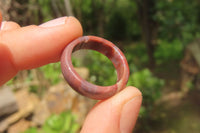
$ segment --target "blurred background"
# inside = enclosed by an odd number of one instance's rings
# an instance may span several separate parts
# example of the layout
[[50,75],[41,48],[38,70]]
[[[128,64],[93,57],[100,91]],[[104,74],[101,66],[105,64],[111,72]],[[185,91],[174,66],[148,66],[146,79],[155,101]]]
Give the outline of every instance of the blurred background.
[[[106,38],[118,46],[125,54],[129,64],[130,70],[130,78],[128,84],[139,88],[143,94],[143,102],[138,120],[134,132],[137,133],[200,133],[200,77],[199,73],[200,59],[200,0],[133,0],[0,0],[0,7],[4,20],[9,20],[17,22],[22,26],[33,24],[37,25],[55,18],[67,15],[76,17],[82,24],[84,31],[84,35],[94,35]],[[54,63],[32,70],[22,71],[15,77],[0,88],[0,132],[15,133],[40,133],[44,132],[53,133],[72,133],[79,132],[85,117],[96,101],[81,96],[73,91],[64,80],[60,68],[60,63]],[[112,64],[105,56],[93,51],[85,50],[87,51],[77,52],[73,55],[72,61],[78,73],[85,79],[95,84],[102,85],[113,85],[116,81],[116,73]]]

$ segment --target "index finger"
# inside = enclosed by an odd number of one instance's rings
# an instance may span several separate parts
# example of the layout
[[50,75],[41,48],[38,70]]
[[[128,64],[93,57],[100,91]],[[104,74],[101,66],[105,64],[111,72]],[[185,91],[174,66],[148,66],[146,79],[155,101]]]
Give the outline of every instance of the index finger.
[[[0,53],[0,85],[1,85],[16,75],[16,73],[20,70],[36,68],[46,64],[59,61],[62,52],[66,45],[73,40],[81,36],[82,36],[82,28],[79,22],[76,18],[72,17],[64,17],[52,21],[41,26],[36,26],[34,25],[16,29],[7,31],[0,31],[0,51],[4,51]],[[63,23],[59,23],[59,21],[64,21]]]
[[62,51],[67,44],[78,37],[82,35],[82,28],[78,20],[73,17],[65,17],[65,23],[60,25],[50,27],[46,27],[34,26],[35,25],[25,27],[11,31],[0,33],[0,43],[5,45],[10,51],[13,57],[13,63],[15,66],[17,70],[31,69],[34,68],[53,62],[59,61]]

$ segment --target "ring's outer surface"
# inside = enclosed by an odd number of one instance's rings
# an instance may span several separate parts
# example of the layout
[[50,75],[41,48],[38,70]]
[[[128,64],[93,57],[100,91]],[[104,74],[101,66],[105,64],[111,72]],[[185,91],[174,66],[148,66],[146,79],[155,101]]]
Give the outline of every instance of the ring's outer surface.
[[[108,98],[112,96],[116,93],[125,88],[127,82],[129,77],[129,69],[128,64],[124,55],[120,50],[120,49],[116,47],[113,43],[102,38],[93,36],[84,36],[79,38],[78,38],[67,45],[62,54],[61,59],[61,67],[64,77],[68,83],[74,90],[83,95],[93,99],[102,100]],[[113,85],[109,86],[99,86],[88,82],[79,76],[78,74],[73,67],[73,65],[71,59],[71,53],[81,49],[88,49],[95,50],[103,54],[109,58],[113,64],[117,71],[117,83]]]

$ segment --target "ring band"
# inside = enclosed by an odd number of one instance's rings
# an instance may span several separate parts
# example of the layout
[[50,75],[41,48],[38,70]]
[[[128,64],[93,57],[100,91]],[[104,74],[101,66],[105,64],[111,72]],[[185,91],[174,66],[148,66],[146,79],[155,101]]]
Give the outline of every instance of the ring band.
[[[62,54],[61,59],[61,67],[63,75],[65,79],[72,88],[79,93],[90,98],[100,100],[106,99],[112,96],[116,93],[120,91],[125,88],[126,85],[129,77],[129,69],[127,61],[124,55],[120,50],[118,47],[117,47],[112,43],[111,42],[99,37],[91,36],[84,36],[78,38],[67,45]],[[117,71],[117,83],[113,85],[109,86],[100,86],[92,84],[80,77],[73,67],[73,65],[71,59],[71,54],[76,51],[82,49],[89,49],[97,51],[103,54],[109,58]]]

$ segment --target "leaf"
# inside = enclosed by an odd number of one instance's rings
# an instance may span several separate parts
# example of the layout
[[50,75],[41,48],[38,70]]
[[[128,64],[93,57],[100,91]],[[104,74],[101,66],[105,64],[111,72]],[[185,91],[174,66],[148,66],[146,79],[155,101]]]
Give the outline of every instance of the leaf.
[[32,127],[30,128],[24,132],[22,133],[38,133],[37,129],[38,128]]

